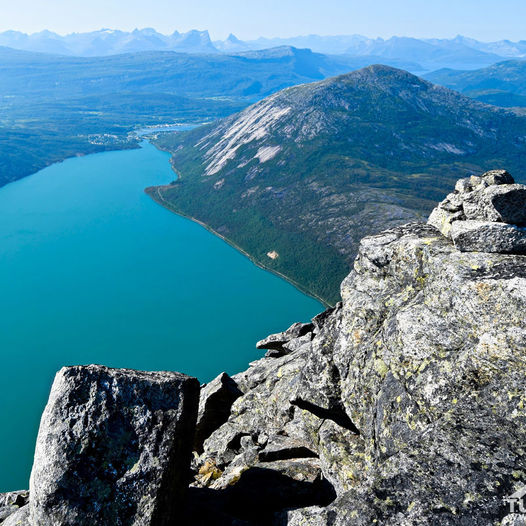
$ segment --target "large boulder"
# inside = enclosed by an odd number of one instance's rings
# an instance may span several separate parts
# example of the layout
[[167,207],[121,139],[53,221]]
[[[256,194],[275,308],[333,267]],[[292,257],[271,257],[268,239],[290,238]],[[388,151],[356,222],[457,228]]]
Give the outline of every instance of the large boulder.
[[196,379],[172,372],[144,372],[113,369],[93,365],[64,368],[57,373],[40,426],[30,484],[30,517],[32,526],[160,526],[174,524],[182,512],[183,500],[188,481],[192,442],[197,411],[200,385]]
[[479,176],[460,180],[456,183],[454,192],[450,194],[434,209],[429,218],[428,223],[454,242],[458,250],[467,252],[478,251],[511,254],[524,254],[526,245],[526,230],[520,227],[526,226],[526,185],[515,184],[512,176],[504,170],[494,170]]
[[518,184],[503,184],[501,185],[493,185],[470,192],[464,196],[462,206],[466,219],[470,220],[499,222],[518,225],[526,225],[526,186]]

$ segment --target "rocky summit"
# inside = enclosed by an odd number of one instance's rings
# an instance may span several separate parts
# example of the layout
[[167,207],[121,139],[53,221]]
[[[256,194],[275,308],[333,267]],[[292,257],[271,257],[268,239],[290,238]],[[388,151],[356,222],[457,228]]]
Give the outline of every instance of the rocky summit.
[[[513,233],[522,231],[526,201],[523,187],[515,184],[508,172],[496,171],[458,182],[455,190],[433,213],[428,224],[411,223],[362,239],[353,269],[341,286],[342,302],[306,323],[260,341],[257,347],[270,350],[267,356],[251,364],[248,370],[230,377],[224,373],[201,390],[197,441],[189,431],[185,441],[195,446],[183,519],[183,506],[172,524],[359,526],[460,525],[464,526],[525,524],[520,513],[526,488],[526,257]],[[63,500],[59,482],[41,476],[44,444],[51,444],[50,451],[66,451],[82,444],[79,422],[86,422],[108,403],[101,393],[110,392],[103,382],[90,383],[90,390],[83,389],[82,372],[78,391],[71,375],[71,391],[79,395],[61,398],[67,411],[54,412],[53,395],[43,420],[46,431],[40,433],[28,507],[25,494],[6,496],[0,513],[11,514],[3,525],[68,524],[60,519],[48,523],[44,517],[75,505],[75,499]],[[66,479],[80,467],[53,453],[55,468]],[[113,453],[116,485],[125,459]],[[480,232],[461,242],[455,232],[476,231]],[[92,412],[83,413],[85,399],[93,400]],[[55,496],[40,509],[41,495]],[[106,510],[119,505],[100,498]],[[84,488],[68,486],[79,497]],[[118,415],[120,402],[116,401],[113,414]],[[30,522],[40,512],[41,522]],[[144,524],[127,520],[117,524]],[[127,382],[138,381],[131,372]],[[42,437],[60,437],[60,442],[46,439]],[[124,436],[122,446],[130,447]]]
[[474,176],[458,181],[453,192],[433,210],[428,223],[434,226],[444,235],[452,240],[458,249],[465,252],[476,251],[510,254],[526,254],[526,185],[515,184],[511,175],[504,170],[495,170],[486,173],[479,177]]

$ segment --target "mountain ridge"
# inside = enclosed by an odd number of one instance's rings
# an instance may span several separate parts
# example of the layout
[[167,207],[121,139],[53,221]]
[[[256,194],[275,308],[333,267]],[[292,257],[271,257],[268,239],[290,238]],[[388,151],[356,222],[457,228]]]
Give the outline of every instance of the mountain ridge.
[[450,69],[443,69],[424,75],[427,79],[463,93],[480,101],[504,107],[526,107],[526,60],[510,60],[497,63],[489,67],[471,71],[465,71]]
[[73,56],[101,56],[149,50],[168,50],[204,54],[232,53],[278,47],[283,45],[310,49],[315,52],[331,55],[346,55],[355,57],[376,56],[384,63],[392,61],[391,65],[398,66],[404,63],[418,63],[421,69],[412,69],[416,73],[448,67],[459,69],[475,69],[495,63],[506,58],[526,57],[526,42],[516,42],[502,41],[487,43],[460,36],[450,39],[421,39],[405,36],[394,36],[390,38],[370,38],[360,35],[348,35],[330,36],[310,35],[285,38],[261,38],[243,41],[231,34],[224,40],[211,40],[208,31],[193,30],[183,33],[162,34],[150,27],[129,32],[111,29],[103,29],[98,31],[60,35],[49,31],[27,34],[17,31],[6,31],[0,34],[0,45],[21,49]]
[[[314,83],[287,88],[224,120],[180,135],[165,135],[156,141],[157,146],[173,153],[172,163],[179,176],[175,183],[160,190],[163,200],[174,210],[198,219],[242,248],[264,266],[286,275],[329,303],[337,301],[336,286],[354,258],[359,238],[385,227],[416,219],[429,212],[433,200],[437,199],[455,176],[471,173],[496,163],[518,169],[526,155],[526,120],[506,110],[489,106],[400,70],[382,65],[375,65],[348,74]],[[446,166],[457,173],[444,176]],[[274,252],[280,256],[272,260],[268,254]]]

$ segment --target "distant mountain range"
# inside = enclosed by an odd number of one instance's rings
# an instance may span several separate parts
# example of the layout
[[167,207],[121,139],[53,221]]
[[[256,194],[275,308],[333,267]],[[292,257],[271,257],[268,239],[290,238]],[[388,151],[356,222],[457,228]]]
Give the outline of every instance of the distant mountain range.
[[182,34],[176,31],[170,35],[163,35],[152,29],[145,29],[128,32],[106,29],[87,33],[74,33],[64,36],[48,31],[44,31],[32,34],[27,34],[16,31],[7,31],[0,34],[0,45],[22,50],[74,56],[92,57],[143,51],[160,51],[158,50],[198,53],[217,53],[217,49],[212,45],[208,32],[194,30]]
[[187,97],[219,97],[228,98],[243,97],[252,102],[291,85],[306,83],[349,72],[369,64],[379,57],[328,56],[307,50],[284,46],[278,48],[227,55],[223,54],[206,55],[161,51],[147,51],[100,57],[70,57],[15,50],[0,46],[0,97],[8,97],[10,101],[22,98],[46,97],[63,100],[75,97],[113,94],[121,92],[132,93],[166,93]]
[[156,144],[173,153],[173,165],[180,177],[173,185],[148,190],[150,194],[162,204],[180,213],[198,219],[250,254],[258,263],[287,277],[331,304],[337,300],[340,281],[350,268],[360,239],[365,235],[427,215],[434,204],[459,178],[500,166],[521,177],[526,161],[526,118],[509,111],[485,105],[448,89],[434,85],[406,72],[384,66],[372,66],[349,74],[315,83],[288,88],[222,121],[182,134],[160,136]]
[[370,62],[368,57],[329,56],[288,47],[242,53],[237,55],[215,54],[202,55],[162,51],[148,51],[101,57],[73,57],[31,52],[0,47],[0,186],[30,174],[52,163],[74,155],[107,149],[134,146],[127,134],[136,127],[178,122],[201,122],[231,114],[264,97],[287,86],[311,82],[359,68]]
[[170,35],[164,35],[150,28],[129,32],[107,29],[86,33],[74,33],[64,36],[48,31],[44,31],[30,35],[16,31],[0,32],[0,45],[22,50],[73,56],[103,56],[144,51],[172,51],[203,54],[225,53],[229,54],[285,46],[308,49],[328,55],[349,55],[355,57],[376,57],[379,62],[400,67],[401,63],[412,64],[411,71],[420,72],[442,68],[471,69],[485,67],[507,58],[526,58],[526,41],[514,42],[506,40],[488,43],[460,36],[453,39],[418,39],[406,37],[379,38],[373,39],[359,35],[327,36],[310,35],[287,38],[262,38],[245,42],[231,34],[227,39],[212,42],[208,32],[193,30],[186,33],[175,32]]
[[499,63],[486,68],[472,71],[461,71],[449,69],[440,70],[427,75],[427,79],[438,84],[454,89],[480,101],[504,107],[526,107],[526,61],[513,60]]

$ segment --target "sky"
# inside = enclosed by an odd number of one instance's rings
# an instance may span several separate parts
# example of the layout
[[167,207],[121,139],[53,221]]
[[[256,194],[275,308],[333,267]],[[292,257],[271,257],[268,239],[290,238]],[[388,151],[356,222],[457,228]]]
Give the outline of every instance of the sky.
[[434,37],[450,38],[459,34],[485,41],[504,39],[517,40],[526,39],[526,0],[281,0],[38,0],[0,0],[0,31],[13,29],[31,33],[47,29],[61,34],[89,31],[105,28],[128,30],[139,28],[152,27],[165,34],[177,30],[182,32],[192,29],[209,30],[213,39],[225,39],[231,32],[242,39],[253,39],[260,36],[281,37],[310,34],[330,35],[345,34],[360,34],[370,37],[411,36],[419,38]]

